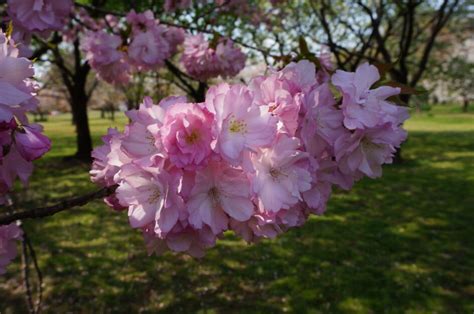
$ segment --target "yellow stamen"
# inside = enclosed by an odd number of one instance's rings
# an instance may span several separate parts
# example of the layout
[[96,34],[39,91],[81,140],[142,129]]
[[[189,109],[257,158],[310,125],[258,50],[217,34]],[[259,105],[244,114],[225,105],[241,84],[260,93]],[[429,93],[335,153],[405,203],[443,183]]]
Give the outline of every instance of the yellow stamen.
[[194,144],[199,141],[200,137],[199,133],[195,131],[192,131],[191,134],[187,135],[185,138],[186,143],[189,144]]

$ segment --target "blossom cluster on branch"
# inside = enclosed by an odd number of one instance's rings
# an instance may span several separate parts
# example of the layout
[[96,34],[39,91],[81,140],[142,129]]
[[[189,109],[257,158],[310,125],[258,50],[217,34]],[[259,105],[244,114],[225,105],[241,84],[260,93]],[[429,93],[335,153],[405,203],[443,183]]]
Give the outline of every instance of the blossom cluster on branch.
[[17,176],[26,185],[33,168],[32,161],[40,157],[50,149],[50,140],[42,134],[42,126],[28,123],[27,113],[36,109],[37,103],[36,94],[37,86],[31,78],[35,74],[30,60],[18,57],[19,52],[13,41],[0,31],[0,74],[0,87],[1,91],[0,96],[0,142],[1,146],[0,155],[0,204],[4,204],[6,194],[10,191]]
[[[160,254],[167,250],[186,253],[199,258],[229,229],[248,242],[275,237],[291,228],[303,225],[310,215],[324,213],[333,188],[351,189],[354,183],[364,177],[376,178],[382,176],[382,164],[391,163],[396,149],[407,137],[401,126],[408,117],[408,111],[389,100],[399,94],[401,89],[381,85],[378,69],[367,63],[360,65],[355,72],[334,71],[329,54],[324,53],[316,63],[322,67],[316,71],[315,64],[307,60],[291,63],[279,71],[271,69],[267,75],[254,77],[248,84],[221,84],[211,87],[202,103],[194,103],[181,96],[169,96],[156,104],[147,96],[138,109],[126,112],[130,121],[123,133],[111,128],[103,138],[104,144],[93,151],[92,181],[115,192],[103,199],[109,206],[118,211],[127,210],[131,227],[140,230],[143,234],[148,252]],[[216,77],[228,78],[237,75],[245,65],[246,56],[231,39],[215,35],[210,41],[202,34],[186,34],[183,29],[161,24],[150,10],[142,13],[129,12],[124,20],[108,14],[101,20],[92,19],[82,7],[73,11],[72,1],[44,0],[9,1],[8,13],[14,25],[13,40],[0,33],[0,107],[0,203],[4,203],[17,177],[26,184],[32,170],[32,162],[50,149],[50,142],[39,125],[29,124],[26,113],[36,108],[36,84],[31,80],[33,69],[30,60],[19,57],[28,53],[26,49],[20,51],[14,39],[28,43],[32,32],[45,36],[55,30],[63,30],[63,40],[77,44],[79,40],[87,60],[100,78],[112,84],[125,85],[135,72],[156,71],[182,49],[180,60],[188,76],[203,82]],[[0,274],[16,254],[14,242],[22,238],[22,232],[16,223],[0,227]],[[224,1],[216,1],[219,11],[245,9],[245,1]],[[193,1],[165,1],[165,10],[170,11],[187,9]],[[75,18],[65,25],[68,14],[74,14]]]
[[[37,86],[31,79],[34,73],[32,64],[28,59],[18,57],[19,51],[14,42],[7,35],[0,31],[0,146],[0,205],[5,204],[7,195],[13,187],[14,181],[18,178],[26,185],[33,169],[32,161],[40,157],[50,149],[50,140],[42,134],[42,126],[28,123],[27,112],[35,110],[37,103],[36,94]],[[21,231],[16,223],[0,227],[0,275],[4,272],[6,266],[16,254],[14,239],[21,239]]]
[[219,76],[226,78],[235,76],[245,67],[246,56],[230,39],[224,38],[218,39],[214,47],[212,47],[212,42],[207,41],[202,34],[192,36],[188,36],[184,43],[184,51],[181,60],[188,74],[194,78],[203,81]]
[[232,230],[250,243],[261,238],[272,238],[292,227],[301,226],[311,214],[323,214],[334,185],[349,190],[354,182],[365,176],[375,178],[381,176],[381,165],[391,162],[395,150],[407,136],[401,125],[408,116],[406,108],[399,107],[386,99],[399,93],[401,89],[385,86],[370,89],[379,79],[378,69],[366,63],[358,67],[355,73],[338,71],[331,76],[327,70],[316,71],[314,64],[306,60],[288,65],[280,71],[273,71],[268,75],[253,78],[248,85],[223,83],[210,88],[203,103],[189,103],[186,98],[173,96],[164,99],[156,106],[149,97],[138,108],[127,113],[131,121],[122,134],[113,128],[103,139],[104,144],[93,152],[94,161],[91,177],[93,181],[103,186],[118,185],[116,193],[106,199],[107,204],[118,210],[128,209],[130,226],[142,230],[149,253],[161,253],[168,249],[200,257],[227,230]]
[[219,76],[225,77],[237,75],[245,64],[246,56],[233,43],[230,39],[220,38],[215,47],[211,47],[210,42],[206,40],[202,34],[197,35],[185,34],[184,29],[160,24],[151,11],[147,11],[143,13],[137,13],[133,10],[127,15],[125,23],[116,23],[122,25],[122,29],[118,28],[115,32],[108,32],[104,30],[91,31],[87,32],[81,47],[86,54],[86,58],[91,66],[103,80],[113,84],[127,84],[133,72],[155,71],[164,65],[165,61],[178,52],[178,46],[184,42],[184,52],[181,59],[188,74],[193,77],[202,81]]
[[12,38],[17,42],[20,55],[26,57],[30,57],[32,52],[28,46],[31,40],[32,34],[36,34],[44,37],[48,37],[52,31],[61,31],[67,23],[73,4],[73,0],[7,0],[7,10],[8,16],[14,26],[13,29]]

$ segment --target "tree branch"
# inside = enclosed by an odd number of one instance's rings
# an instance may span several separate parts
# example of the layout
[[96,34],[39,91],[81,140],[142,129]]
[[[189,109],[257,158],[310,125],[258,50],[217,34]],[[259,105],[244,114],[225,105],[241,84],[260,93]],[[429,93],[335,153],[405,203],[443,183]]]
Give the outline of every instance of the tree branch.
[[165,60],[165,63],[168,68],[169,71],[176,76],[181,83],[186,87],[188,93],[192,95],[194,99],[195,97],[196,99],[197,92],[195,88],[187,81],[183,77],[183,76],[188,77],[187,74],[184,73],[177,67],[171,62],[169,60]]
[[423,50],[422,57],[418,65],[418,69],[410,82],[410,86],[415,86],[421,78],[426,68],[429,58],[429,56],[434,45],[437,36],[455,10],[459,3],[459,0],[455,0],[451,2],[451,5],[447,8],[449,0],[444,0],[438,11],[438,17],[437,22],[433,25],[432,30],[430,37]]
[[97,191],[86,194],[85,195],[69,199],[59,202],[56,204],[51,206],[43,207],[21,211],[18,211],[11,214],[6,214],[0,217],[0,225],[6,225],[18,220],[30,219],[35,218],[41,218],[51,216],[59,212],[73,208],[83,206],[94,200],[102,198],[110,195],[114,193],[117,187],[116,185],[111,187],[103,188]]

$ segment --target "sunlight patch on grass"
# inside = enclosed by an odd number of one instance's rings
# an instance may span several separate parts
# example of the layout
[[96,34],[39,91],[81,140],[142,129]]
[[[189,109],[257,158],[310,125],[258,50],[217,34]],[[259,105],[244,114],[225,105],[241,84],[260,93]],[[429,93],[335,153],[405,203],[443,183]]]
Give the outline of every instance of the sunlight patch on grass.
[[367,306],[367,304],[364,304],[365,302],[357,298],[347,298],[338,304],[338,309],[344,312],[345,313],[369,313],[371,312],[370,307]]

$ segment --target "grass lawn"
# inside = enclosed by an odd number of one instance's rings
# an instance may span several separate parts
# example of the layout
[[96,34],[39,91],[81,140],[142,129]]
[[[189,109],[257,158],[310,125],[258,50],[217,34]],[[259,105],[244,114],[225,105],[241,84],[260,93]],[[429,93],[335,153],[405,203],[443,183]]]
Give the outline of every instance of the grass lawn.
[[[153,312],[159,310],[165,313],[278,312],[325,313],[474,313],[474,113],[464,114],[436,106],[431,113],[416,114],[407,124],[409,139],[402,150],[406,161],[403,165],[387,166],[381,180],[362,180],[350,193],[336,192],[332,198],[325,216],[311,218],[304,227],[292,230],[276,239],[249,246],[228,233],[202,260],[169,253],[161,257],[147,257],[140,234],[128,227],[126,214],[113,212],[98,201],[79,209],[70,210],[45,219],[25,222],[24,227],[35,246],[45,281],[44,311],[52,313]],[[54,148],[47,157],[37,162],[30,189],[18,192],[15,197],[28,206],[43,205],[52,199],[78,195],[96,188],[88,179],[88,166],[63,162],[61,158],[74,152],[75,139],[69,116],[52,117],[45,125],[46,132],[53,140]],[[16,259],[5,276],[0,277],[0,313],[19,313],[26,311],[20,271],[20,259]],[[98,114],[92,114],[91,126],[96,144],[112,121],[99,119]],[[126,119],[120,118],[116,125],[123,125]]]

